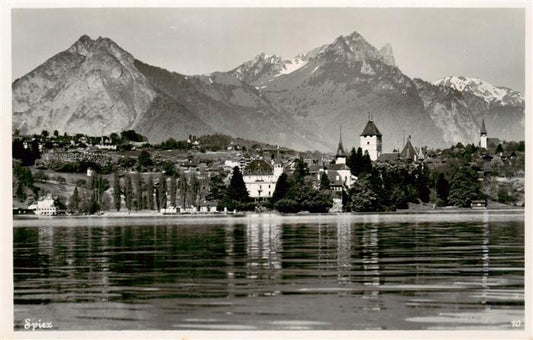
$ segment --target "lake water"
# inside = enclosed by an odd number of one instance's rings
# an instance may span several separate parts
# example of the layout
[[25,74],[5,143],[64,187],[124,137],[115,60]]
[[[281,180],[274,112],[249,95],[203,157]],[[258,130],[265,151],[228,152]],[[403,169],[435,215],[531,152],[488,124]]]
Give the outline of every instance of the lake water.
[[216,219],[138,218],[57,218],[14,221],[14,308],[15,330],[24,330],[24,320],[52,322],[54,330],[167,330],[180,329],[203,330],[306,330],[314,329],[373,330],[462,329],[524,329],[524,212],[484,212],[465,214],[300,216],[289,218],[273,216]]

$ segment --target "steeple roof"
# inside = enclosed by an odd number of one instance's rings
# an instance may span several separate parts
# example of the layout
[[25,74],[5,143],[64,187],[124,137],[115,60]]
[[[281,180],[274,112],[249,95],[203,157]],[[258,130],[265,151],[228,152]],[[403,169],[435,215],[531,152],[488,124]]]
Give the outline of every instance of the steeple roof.
[[483,134],[487,135],[486,127],[485,126],[484,120],[483,118],[482,122],[480,134]]
[[375,135],[378,136],[382,136],[381,132],[378,129],[375,124],[372,120],[369,120],[366,126],[361,134],[361,136],[371,136]]
[[342,142],[342,127],[340,127],[340,137],[338,147],[336,153],[336,157],[345,157],[345,153]]
[[417,155],[417,153],[411,142],[411,136],[409,136],[406,143],[404,148],[400,154],[400,157],[406,159],[415,159],[415,158]]

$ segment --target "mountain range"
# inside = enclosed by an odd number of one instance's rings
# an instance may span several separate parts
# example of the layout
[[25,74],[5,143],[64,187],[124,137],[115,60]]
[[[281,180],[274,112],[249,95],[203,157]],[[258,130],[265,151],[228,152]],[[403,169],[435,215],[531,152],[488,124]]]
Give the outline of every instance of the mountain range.
[[53,56],[31,72],[12,82],[13,128],[24,134],[39,133],[43,130],[98,135],[133,129],[147,136],[150,142],[155,143],[171,138],[182,139],[191,134],[198,135],[217,133],[285,146],[298,150],[334,151],[338,140],[339,125],[343,127],[344,145],[350,148],[359,144],[359,135],[370,117],[376,123],[383,135],[384,152],[400,147],[405,137],[411,134],[413,143],[418,146],[445,147],[458,142],[478,144],[481,119],[484,119],[490,137],[497,137],[504,140],[519,140],[524,138],[524,99],[521,94],[508,88],[495,86],[479,79],[460,76],[447,77],[433,83],[407,77],[396,64],[391,45],[387,44],[378,50],[354,31],[351,35],[337,37],[335,41],[289,59],[263,53],[229,71],[190,76],[169,71],[140,61],[108,38],[92,39],[84,34],[68,49]]

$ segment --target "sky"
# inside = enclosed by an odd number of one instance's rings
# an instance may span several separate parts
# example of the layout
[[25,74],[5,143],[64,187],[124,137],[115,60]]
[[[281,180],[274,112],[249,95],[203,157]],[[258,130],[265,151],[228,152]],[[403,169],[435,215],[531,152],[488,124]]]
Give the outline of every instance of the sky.
[[387,43],[391,44],[397,64],[402,72],[412,78],[419,78],[432,82],[449,75],[460,75],[479,78],[497,86],[505,86],[524,93],[525,79],[525,10],[518,8],[353,8],[183,8],[149,9],[143,8],[101,9],[12,9],[12,72],[13,80],[24,75],[57,53],[66,49],[85,33],[94,39],[100,36],[110,38],[141,61],[186,75],[210,73],[216,71],[228,71],[262,52],[290,58],[319,46],[333,42],[337,37],[357,31],[371,44],[378,49]]

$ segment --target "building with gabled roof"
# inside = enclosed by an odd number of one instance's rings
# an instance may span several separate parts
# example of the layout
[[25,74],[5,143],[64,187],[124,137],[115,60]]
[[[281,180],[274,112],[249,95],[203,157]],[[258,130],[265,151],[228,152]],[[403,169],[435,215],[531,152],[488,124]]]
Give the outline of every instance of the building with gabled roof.
[[382,135],[378,128],[372,120],[369,120],[367,124],[362,132],[360,136],[360,146],[363,152],[363,154],[367,153],[372,161],[376,161],[380,156],[382,152]]
[[262,159],[257,159],[250,162],[243,170],[243,178],[245,185],[250,197],[256,200],[262,200],[271,198],[274,192],[278,178],[283,172],[283,166],[279,163],[275,163],[272,165]]
[[400,158],[405,159],[410,159],[416,162],[418,160],[419,156],[416,150],[413,146],[411,142],[411,136],[409,135],[407,139],[407,141],[403,149],[400,154]]

